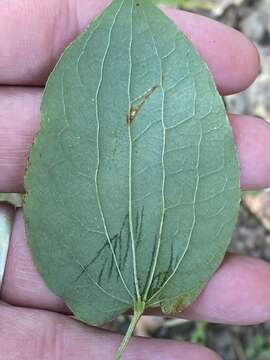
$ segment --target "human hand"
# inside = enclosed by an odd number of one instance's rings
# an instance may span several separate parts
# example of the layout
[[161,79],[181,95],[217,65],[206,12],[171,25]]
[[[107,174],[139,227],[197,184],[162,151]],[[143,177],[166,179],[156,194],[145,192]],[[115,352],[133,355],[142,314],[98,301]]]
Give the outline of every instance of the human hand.
[[[23,192],[23,176],[27,155],[35,134],[38,130],[40,114],[39,109],[44,83],[63,49],[104,7],[109,1],[79,0],[65,0],[20,0],[12,2],[3,0],[1,5],[0,22],[0,88],[0,192]],[[26,243],[24,227],[21,211],[17,211],[15,218],[8,259],[1,295],[1,299],[10,305],[0,304],[0,359],[49,359],[62,358],[66,360],[81,359],[113,359],[113,355],[121,340],[120,336],[94,328],[88,327],[68,317],[69,312],[62,302],[47,289],[32,263],[31,255]],[[270,289],[265,285],[270,275],[270,266],[263,261],[229,254],[220,268],[196,303],[179,316],[191,319],[233,324],[255,324],[270,319]],[[214,75],[220,91],[223,95],[237,92],[243,90],[255,79],[259,66],[258,54],[253,46],[239,33],[213,21],[187,13],[174,10],[167,10],[168,15],[172,17],[193,41],[207,62]],[[270,160],[267,154],[270,146],[270,126],[261,120],[245,116],[231,116],[232,123],[241,163],[241,183],[243,189],[256,189],[270,185]],[[179,355],[188,360],[220,359],[213,352],[197,345],[166,340],[147,340],[138,338],[133,340],[124,358],[149,359],[178,359]]]

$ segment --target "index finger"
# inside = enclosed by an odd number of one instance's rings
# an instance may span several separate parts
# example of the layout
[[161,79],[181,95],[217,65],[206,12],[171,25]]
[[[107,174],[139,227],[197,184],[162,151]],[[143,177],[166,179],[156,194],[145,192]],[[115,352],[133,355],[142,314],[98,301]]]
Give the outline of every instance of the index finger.
[[[0,18],[0,53],[4,56],[0,56],[0,84],[11,85],[43,85],[64,48],[109,4],[110,0],[68,0],[15,0],[11,2],[7,0],[2,0]],[[208,64],[213,73],[220,91],[223,95],[241,91],[250,85],[256,77],[259,67],[259,57],[256,48],[241,33],[222,24],[204,17],[182,11],[168,9],[164,10],[191,39]]]

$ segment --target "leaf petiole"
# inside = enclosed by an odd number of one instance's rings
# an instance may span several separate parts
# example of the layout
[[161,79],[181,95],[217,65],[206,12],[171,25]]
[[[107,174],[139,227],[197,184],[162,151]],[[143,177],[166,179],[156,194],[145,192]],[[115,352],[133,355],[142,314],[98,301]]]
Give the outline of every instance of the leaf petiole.
[[126,334],[120,346],[117,351],[116,355],[115,356],[115,360],[120,360],[128,345],[130,340],[139,321],[145,309],[145,307],[146,305],[144,301],[136,303],[134,309],[134,313],[133,317]]

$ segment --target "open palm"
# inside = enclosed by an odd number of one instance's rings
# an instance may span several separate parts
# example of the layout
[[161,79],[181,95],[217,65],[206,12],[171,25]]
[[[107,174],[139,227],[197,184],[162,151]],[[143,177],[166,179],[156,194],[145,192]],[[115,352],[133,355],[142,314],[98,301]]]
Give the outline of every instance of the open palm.
[[[40,115],[39,109],[44,85],[49,74],[66,45],[92,20],[103,10],[109,0],[18,0],[12,1],[2,0],[0,18],[0,192],[24,192],[23,175],[30,146],[39,127]],[[33,265],[30,252],[27,246],[22,214],[20,210],[16,214],[1,297],[6,304],[0,302],[0,358],[4,360],[55,359],[73,360],[78,359],[112,359],[121,340],[120,336],[95,328],[87,327],[69,317],[69,311],[62,302],[47,289]],[[270,275],[270,266],[261,260],[235,255],[228,254],[222,265],[196,303],[179,316],[192,319],[231,324],[256,324],[270,319],[270,288],[266,285]],[[226,95],[241,91],[248,87],[256,77],[259,67],[259,58],[256,49],[243,35],[223,25],[199,16],[175,10],[164,10],[191,39],[209,65],[221,94]],[[246,116],[230,115],[241,163],[241,184],[243,189],[257,189],[270,186],[270,159],[267,154],[270,150],[270,126],[262,120]],[[219,359],[218,355],[207,349],[197,345],[166,340],[147,340],[135,337],[123,359],[187,359],[192,360]]]

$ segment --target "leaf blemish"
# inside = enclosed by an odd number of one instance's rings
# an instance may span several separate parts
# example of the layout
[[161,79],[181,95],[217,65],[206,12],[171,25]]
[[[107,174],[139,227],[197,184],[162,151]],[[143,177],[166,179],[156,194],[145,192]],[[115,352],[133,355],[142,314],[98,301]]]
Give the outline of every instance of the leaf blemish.
[[145,104],[146,102],[151,96],[160,86],[160,84],[157,84],[151,88],[149,92],[145,95],[141,101],[136,107],[132,106],[131,107],[127,117],[127,121],[128,125],[131,125],[132,123],[136,118],[138,114]]

